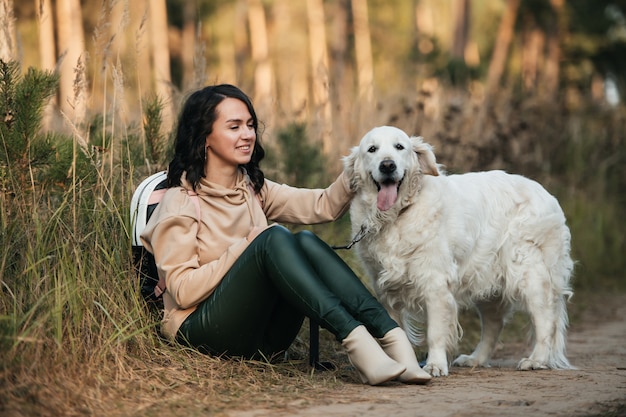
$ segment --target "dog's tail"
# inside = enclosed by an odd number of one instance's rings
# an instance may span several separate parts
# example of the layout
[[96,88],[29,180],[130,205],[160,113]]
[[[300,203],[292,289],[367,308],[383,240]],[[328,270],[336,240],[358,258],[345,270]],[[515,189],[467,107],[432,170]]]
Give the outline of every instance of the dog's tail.
[[[426,341],[426,336],[424,326],[428,319],[425,310],[421,307],[415,311],[411,312],[404,310],[402,311],[401,316],[402,326],[412,344],[416,346],[421,346]],[[449,305],[454,310],[450,315],[451,320],[445,341],[446,351],[451,352],[456,349],[460,340],[463,336],[463,330],[458,320],[458,305],[454,302]]]
[[420,346],[424,343],[425,339],[425,333],[423,327],[423,319],[419,319],[413,316],[407,312],[403,311],[401,319],[403,327],[409,339],[414,346]]
[[570,283],[574,267],[574,263],[570,256],[570,230],[563,225],[560,230],[560,240],[562,243],[558,256],[558,262],[555,262],[550,269],[550,275],[557,290],[560,294],[557,298],[554,310],[556,325],[553,347],[549,357],[549,367],[559,369],[576,369],[570,363],[566,356],[566,340],[567,330],[569,323],[567,308],[567,304],[572,297],[573,293]]
[[566,342],[567,328],[569,323],[566,303],[573,294],[571,291],[567,291],[558,299],[555,311],[557,315],[556,320],[556,326],[553,345],[548,360],[548,367],[555,369],[577,369],[571,365],[566,355]]

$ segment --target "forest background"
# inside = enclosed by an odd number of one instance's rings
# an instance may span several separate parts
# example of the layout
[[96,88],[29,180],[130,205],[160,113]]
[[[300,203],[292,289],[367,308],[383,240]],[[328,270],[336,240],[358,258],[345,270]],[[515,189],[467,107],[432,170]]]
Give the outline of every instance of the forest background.
[[[275,402],[277,397],[300,397],[307,388],[322,392],[350,378],[341,373],[311,373],[306,364],[306,328],[292,349],[288,363],[225,361],[170,347],[153,331],[158,321],[140,301],[131,263],[129,198],[141,179],[166,167],[176,115],[185,96],[196,87],[223,82],[237,84],[252,97],[263,124],[263,139],[269,155],[263,167],[267,177],[299,186],[324,186],[341,170],[340,159],[372,127],[388,123],[425,138],[450,173],[500,168],[536,179],[560,200],[572,229],[574,258],[578,261],[574,283],[576,294],[625,290],[626,112],[626,1],[599,0],[325,0],[240,0],[236,1],[130,0],[0,0],[0,224],[0,411],[8,415],[153,414],[164,408],[191,415]],[[349,218],[313,229],[333,245],[350,240]],[[331,340],[323,345],[323,356],[346,361]],[[340,253],[359,272],[351,251]],[[466,330],[465,343],[470,346],[476,334]],[[582,295],[576,306],[585,307]]]

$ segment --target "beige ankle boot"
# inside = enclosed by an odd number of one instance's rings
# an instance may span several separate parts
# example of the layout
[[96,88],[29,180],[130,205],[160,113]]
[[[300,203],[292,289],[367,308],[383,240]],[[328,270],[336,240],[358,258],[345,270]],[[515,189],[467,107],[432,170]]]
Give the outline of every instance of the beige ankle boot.
[[432,376],[420,367],[412,346],[405,333],[400,327],[396,327],[385,334],[385,336],[380,340],[382,348],[387,355],[393,359],[406,367],[406,371],[397,378],[402,382],[407,383],[424,384],[431,380]]
[[377,385],[395,379],[405,371],[406,367],[395,361],[385,354],[378,342],[374,339],[362,324],[350,332],[348,336],[342,341],[342,345],[347,351],[351,363],[357,370],[363,383],[367,383],[371,385]]

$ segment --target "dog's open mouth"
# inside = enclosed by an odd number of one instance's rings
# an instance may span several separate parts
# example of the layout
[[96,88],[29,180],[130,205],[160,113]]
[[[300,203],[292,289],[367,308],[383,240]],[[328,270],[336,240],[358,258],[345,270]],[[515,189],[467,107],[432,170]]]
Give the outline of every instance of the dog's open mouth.
[[372,175],[372,180],[373,180],[378,190],[377,201],[377,208],[381,211],[386,211],[390,209],[396,201],[398,196],[398,191],[402,181],[395,181],[391,179],[387,179],[380,183],[375,180]]

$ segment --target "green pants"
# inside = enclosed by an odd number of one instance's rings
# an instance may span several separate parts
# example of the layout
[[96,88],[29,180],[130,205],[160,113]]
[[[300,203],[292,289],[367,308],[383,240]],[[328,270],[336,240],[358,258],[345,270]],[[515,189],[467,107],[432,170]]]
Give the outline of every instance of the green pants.
[[256,357],[260,353],[267,357],[287,350],[296,337],[302,325],[304,317],[308,317],[335,335],[338,341],[342,341],[358,325],[364,324],[373,336],[380,337],[397,325],[349,267],[330,247],[311,232],[306,231],[293,234],[283,226],[274,226],[261,233],[244,252],[225,276],[212,295],[202,303],[183,323],[178,334],[178,340],[205,352],[230,356]]

